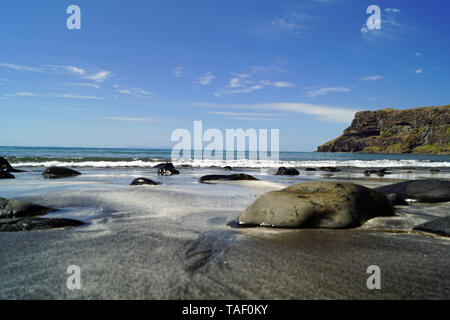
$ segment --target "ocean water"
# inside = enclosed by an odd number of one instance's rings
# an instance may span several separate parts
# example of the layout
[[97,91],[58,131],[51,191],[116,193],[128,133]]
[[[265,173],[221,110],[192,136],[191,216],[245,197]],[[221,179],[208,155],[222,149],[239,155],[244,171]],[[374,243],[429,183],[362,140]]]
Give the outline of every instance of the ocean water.
[[235,153],[235,160],[226,160],[225,154],[218,159],[171,159],[171,150],[167,149],[91,148],[30,147],[0,147],[0,156],[7,158],[14,167],[38,167],[59,166],[103,168],[147,168],[152,167],[157,163],[165,161],[171,161],[176,165],[187,165],[195,167],[221,167],[227,165],[244,168],[273,168],[281,166],[302,168],[311,167],[331,166],[353,168],[406,168],[410,167],[425,168],[450,168],[450,155],[416,155],[404,154],[400,155],[386,154],[317,153],[313,152],[279,152],[279,161],[269,160],[252,160],[247,156],[238,157]]

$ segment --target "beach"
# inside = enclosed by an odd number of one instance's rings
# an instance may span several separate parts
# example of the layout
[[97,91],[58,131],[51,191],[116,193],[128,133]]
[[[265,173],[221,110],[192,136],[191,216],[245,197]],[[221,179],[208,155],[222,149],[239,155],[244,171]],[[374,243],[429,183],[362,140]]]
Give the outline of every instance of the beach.
[[[273,167],[233,167],[233,173],[246,173],[260,180],[199,183],[199,177],[214,174],[229,174],[220,166],[173,163],[181,174],[174,176],[158,176],[154,167],[158,160],[144,166],[124,166],[86,165],[84,160],[61,162],[81,172],[80,176],[52,180],[42,179],[42,171],[54,160],[48,159],[47,163],[11,161],[12,166],[28,171],[15,174],[15,179],[0,181],[0,197],[23,200],[59,210],[44,216],[50,218],[69,218],[83,221],[85,225],[73,228],[17,232],[1,232],[0,299],[320,299],[448,299],[450,290],[449,271],[450,254],[448,237],[412,230],[415,225],[450,215],[450,202],[427,204],[411,202],[409,206],[397,206],[395,216],[374,218],[356,229],[317,229],[243,228],[232,222],[260,195],[298,183],[314,181],[351,182],[372,188],[400,181],[426,178],[448,180],[450,176],[450,163],[437,158],[436,162],[422,161],[420,167],[403,166],[391,161],[390,174],[382,177],[375,175],[365,176],[363,172],[370,163],[359,160],[351,166],[338,166],[339,172],[320,171],[320,166],[328,163],[311,161],[296,165],[301,174],[297,176],[275,176]],[[69,265],[79,266],[81,271],[81,290],[69,290],[66,285],[68,275],[66,271]],[[368,278],[367,267],[377,265],[381,270],[381,290],[369,290],[366,284]],[[137,177],[147,177],[162,184],[153,186],[129,186],[130,182]],[[306,166],[316,167],[316,171],[306,171]],[[430,168],[439,168],[439,174],[430,172]],[[339,165],[342,160],[327,160]]]

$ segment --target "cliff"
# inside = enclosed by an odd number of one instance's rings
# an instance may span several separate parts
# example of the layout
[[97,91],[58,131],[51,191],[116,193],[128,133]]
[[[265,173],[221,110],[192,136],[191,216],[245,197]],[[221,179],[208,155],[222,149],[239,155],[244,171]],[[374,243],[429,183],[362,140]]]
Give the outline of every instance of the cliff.
[[372,153],[406,153],[429,154],[450,154],[450,105],[438,107],[426,107],[403,110],[389,109],[385,109],[377,111],[364,111],[356,113],[355,117],[350,127],[345,130],[343,135],[318,147],[318,152],[349,152]]

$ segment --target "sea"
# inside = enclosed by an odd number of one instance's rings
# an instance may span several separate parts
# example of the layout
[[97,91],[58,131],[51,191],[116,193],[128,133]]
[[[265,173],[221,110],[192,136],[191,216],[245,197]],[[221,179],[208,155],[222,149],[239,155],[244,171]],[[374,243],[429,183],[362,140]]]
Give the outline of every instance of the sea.
[[450,166],[450,155],[385,154],[335,153],[301,152],[279,152],[279,160],[263,159],[248,156],[250,154],[235,155],[234,159],[228,159],[225,153],[219,157],[203,159],[183,158],[172,158],[171,149],[146,149],[124,148],[83,148],[61,147],[9,147],[0,147],[0,156],[5,157],[14,167],[35,167],[66,166],[78,168],[149,168],[160,162],[173,162],[177,167],[182,165],[202,168],[230,166],[244,168],[275,168],[280,166],[301,168],[329,166],[351,168],[437,168],[447,170]]

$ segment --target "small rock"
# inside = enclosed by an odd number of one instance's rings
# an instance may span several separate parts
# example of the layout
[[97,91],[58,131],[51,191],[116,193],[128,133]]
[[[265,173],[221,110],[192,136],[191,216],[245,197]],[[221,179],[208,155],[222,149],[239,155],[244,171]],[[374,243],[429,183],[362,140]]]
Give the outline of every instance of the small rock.
[[298,175],[301,173],[296,169],[294,168],[290,168],[280,167],[276,173],[274,174],[277,175],[290,175],[295,176],[293,175]]
[[413,228],[413,230],[417,230],[422,231],[429,232],[445,236],[450,236],[450,217],[442,217],[425,223],[420,225]]
[[175,169],[174,165],[173,164],[168,162],[169,163],[161,163],[157,165],[156,165],[152,168],[158,168],[158,169],[162,168],[171,169]]
[[16,177],[10,173],[9,172],[4,170],[0,170],[0,179],[13,179]]
[[225,171],[233,171],[232,167],[230,166],[226,166],[224,167]]
[[313,168],[306,168],[305,171],[317,171],[317,169]]
[[40,216],[50,212],[55,211],[55,210],[50,208],[38,205],[33,204],[23,201],[11,199],[0,198],[0,219],[7,218],[16,218],[27,217]]
[[328,172],[337,172],[341,171],[341,170],[335,167],[320,167],[320,170]]
[[61,228],[74,227],[83,225],[84,223],[80,221],[71,219],[57,218],[25,218],[21,219],[6,219],[0,220],[0,232],[14,232],[36,230],[40,230]]
[[4,171],[11,172],[15,172],[17,173],[22,172],[26,172],[26,171],[13,168],[11,165],[5,158],[1,157],[0,158],[0,170],[3,169]]
[[438,169],[431,169],[430,172],[435,173],[440,173],[440,170]]
[[48,167],[43,173],[44,178],[49,179],[55,179],[60,178],[71,177],[81,175],[81,173],[72,169],[64,167]]
[[133,180],[130,185],[136,186],[137,185],[158,185],[159,183],[147,178],[141,177]]
[[247,180],[259,180],[252,176],[245,174],[234,174],[230,175],[210,175],[202,176],[199,180],[200,183],[205,183],[209,181],[228,181]]
[[409,206],[408,202],[406,201],[401,197],[398,194],[394,193],[390,193],[392,194],[388,194],[387,197],[392,203],[394,206],[399,205],[405,206]]

